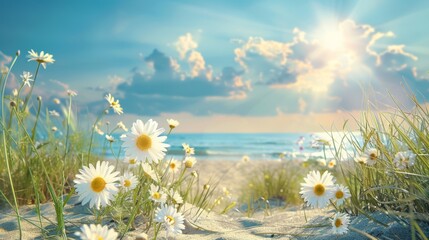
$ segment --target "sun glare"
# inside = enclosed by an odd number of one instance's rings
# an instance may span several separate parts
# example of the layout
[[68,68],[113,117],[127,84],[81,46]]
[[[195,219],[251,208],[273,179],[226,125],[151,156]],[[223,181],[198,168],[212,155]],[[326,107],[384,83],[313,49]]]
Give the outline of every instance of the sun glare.
[[330,26],[323,26],[319,27],[315,34],[317,39],[319,40],[320,45],[324,48],[329,51],[336,52],[341,52],[345,50],[344,41],[344,37],[342,33],[339,29],[339,24],[334,24],[336,25],[331,24]]

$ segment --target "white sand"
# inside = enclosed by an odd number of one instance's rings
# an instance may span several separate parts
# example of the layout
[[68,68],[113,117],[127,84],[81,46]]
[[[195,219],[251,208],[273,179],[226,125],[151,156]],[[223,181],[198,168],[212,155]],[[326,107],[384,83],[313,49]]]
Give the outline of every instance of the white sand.
[[[197,239],[226,239],[230,240],[247,239],[328,239],[369,239],[362,235],[352,231],[340,237],[330,234],[330,223],[329,219],[333,214],[333,210],[308,210],[304,211],[298,207],[289,209],[277,208],[271,209],[269,216],[262,211],[254,214],[250,219],[243,214],[233,210],[225,216],[214,213],[203,213],[195,223],[187,223],[184,234],[175,236],[176,239],[192,240]],[[197,167],[200,177],[200,185],[210,181],[220,179],[219,187],[226,186],[232,192],[236,192],[249,173],[255,168],[268,164],[275,165],[275,162],[254,162],[246,164],[229,161],[199,161]],[[358,217],[352,217],[352,226],[378,238],[391,239],[410,239],[410,233],[409,224],[402,225],[382,213],[377,213],[372,216],[389,226],[384,227],[374,223],[362,216]],[[73,197],[65,209],[66,222],[69,238],[74,238],[73,232],[77,231],[82,222],[91,223],[93,218],[89,211],[76,202],[77,197]],[[19,239],[17,222],[13,212],[2,209],[0,213],[0,239]],[[28,222],[38,223],[38,219],[33,206],[25,206],[20,209],[22,216],[30,222],[23,221],[23,239],[42,239],[39,229]],[[42,219],[43,224],[52,234],[56,231],[50,221],[55,222],[55,213],[52,202],[42,205],[42,212],[45,219]],[[130,231],[124,239],[133,239],[142,232],[143,226],[137,224],[137,229]],[[188,220],[192,214],[192,206],[186,205]],[[165,232],[161,232],[157,239],[165,239]],[[429,226],[425,226],[424,231],[429,234]]]

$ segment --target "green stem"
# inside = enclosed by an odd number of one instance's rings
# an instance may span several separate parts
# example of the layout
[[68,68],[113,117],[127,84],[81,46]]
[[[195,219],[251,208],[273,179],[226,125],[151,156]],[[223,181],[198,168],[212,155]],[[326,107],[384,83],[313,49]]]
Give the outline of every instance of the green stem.
[[[4,155],[8,174],[9,181],[11,189],[15,207],[15,211],[16,213],[19,232],[20,239],[22,238],[22,234],[21,217],[19,211],[19,206],[17,200],[14,186],[11,173],[11,169],[9,164],[9,160],[8,147],[7,148],[8,143],[5,132],[4,131],[9,131],[3,127],[3,132],[2,134],[3,140],[3,144],[5,156]],[[13,61],[4,81],[3,80],[1,99],[1,114],[3,125],[4,127],[5,125],[5,119],[4,102],[5,96],[4,96],[6,85],[7,80],[12,69],[18,57],[18,55],[16,55]]]
[[97,118],[92,128],[91,134],[89,147],[87,157],[87,165],[89,165],[91,153],[93,142],[94,130],[95,132],[95,127],[104,115],[105,114],[105,110],[107,110],[106,108]]
[[32,94],[32,92],[36,82],[36,78],[37,78],[40,66],[40,63],[38,63],[35,73],[34,78],[33,85],[31,86],[29,94],[27,95],[24,101],[23,107],[23,111],[25,111],[27,105],[30,98]]

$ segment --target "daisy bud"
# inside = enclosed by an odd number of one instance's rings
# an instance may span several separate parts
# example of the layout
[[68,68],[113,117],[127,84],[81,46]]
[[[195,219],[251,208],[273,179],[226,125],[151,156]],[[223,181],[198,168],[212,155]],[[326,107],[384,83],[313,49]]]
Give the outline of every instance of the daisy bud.
[[17,105],[15,101],[10,101],[10,107],[16,107],[16,105]]
[[42,97],[40,96],[38,96],[37,99],[37,101],[42,101]]
[[16,56],[20,56],[20,50],[17,50],[16,55]]
[[208,190],[210,187],[210,185],[208,184],[204,184],[204,187],[203,185],[204,190]]

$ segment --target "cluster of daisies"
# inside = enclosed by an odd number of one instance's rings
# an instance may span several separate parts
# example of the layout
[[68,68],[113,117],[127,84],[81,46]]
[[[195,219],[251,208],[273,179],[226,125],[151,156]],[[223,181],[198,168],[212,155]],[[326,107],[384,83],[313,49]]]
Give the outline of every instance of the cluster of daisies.
[[[344,204],[345,200],[351,196],[349,190],[346,186],[335,184],[335,180],[330,172],[326,171],[322,174],[318,171],[311,171],[304,179],[305,183],[301,183],[301,189],[300,193],[304,199],[304,200],[310,207],[319,208],[323,208],[327,207],[330,203],[335,204],[336,208],[339,209],[338,207]],[[347,214],[338,212],[335,215],[332,220],[332,229],[333,233],[338,234],[343,234],[348,231],[349,217]]]
[[[396,153],[393,159],[393,163],[395,167],[401,170],[411,167],[415,164],[416,154],[409,150],[405,151],[401,151]],[[355,160],[356,162],[361,164],[365,164],[369,166],[373,166],[377,164],[377,163],[381,158],[380,153],[377,149],[373,148],[369,148],[365,153],[360,156],[356,157]]]
[[[187,144],[183,144],[184,156],[182,162],[175,159],[164,160],[169,144],[165,143],[167,136],[162,135],[165,130],[159,127],[157,122],[151,119],[145,123],[141,119],[134,122],[128,133],[121,136],[122,146],[125,150],[125,161],[128,165],[128,170],[122,174],[106,161],[98,161],[95,165],[84,166],[79,171],[74,181],[76,191],[83,206],[88,204],[90,208],[100,209],[109,206],[121,192],[125,194],[133,191],[144,201],[151,201],[152,213],[142,212],[146,216],[152,216],[154,222],[163,226],[167,234],[181,234],[184,227],[185,218],[179,210],[184,201],[177,187],[182,180],[186,170],[192,168],[197,160],[192,156],[195,151]],[[83,225],[81,231],[76,234],[83,239],[97,239],[101,237],[105,239],[116,239],[118,235],[114,230],[100,225]],[[118,100],[109,94],[105,97],[111,107],[118,115],[123,112]],[[171,130],[178,126],[179,122],[169,118],[167,122]],[[115,141],[111,135],[106,135],[106,139],[111,142]],[[129,130],[121,123],[116,126],[124,130]],[[195,171],[190,174],[191,178],[197,176]],[[95,129],[97,125],[95,125],[93,130],[103,132],[99,128]]]

